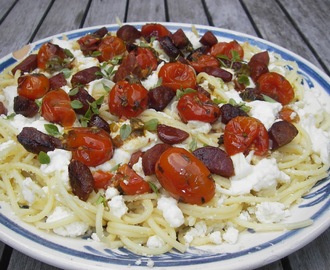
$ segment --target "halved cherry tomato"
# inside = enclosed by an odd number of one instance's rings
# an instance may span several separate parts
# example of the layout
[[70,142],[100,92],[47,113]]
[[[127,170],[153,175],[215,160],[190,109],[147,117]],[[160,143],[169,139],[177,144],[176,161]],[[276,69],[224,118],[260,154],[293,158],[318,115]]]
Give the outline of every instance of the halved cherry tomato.
[[195,70],[198,73],[202,72],[205,67],[219,67],[219,62],[216,57],[215,57],[211,55],[201,54],[195,54],[195,58],[193,55],[192,61],[189,62],[190,64]]
[[257,86],[260,92],[270,97],[279,102],[283,105],[286,105],[290,103],[294,98],[294,91],[289,81],[283,76],[275,72],[269,72],[263,74],[258,78],[257,82]]
[[196,120],[209,123],[213,123],[219,118],[220,114],[220,108],[209,98],[205,95],[201,93],[197,92],[193,92],[183,95],[179,100],[177,106],[178,111],[180,117],[183,122],[186,122],[190,120]]
[[151,71],[156,70],[158,63],[156,56],[154,54],[150,49],[146,48],[139,47],[135,50],[134,51],[136,56],[136,60],[138,64],[141,68],[143,70],[147,69]]
[[279,118],[288,122],[298,122],[299,120],[300,119],[298,114],[292,109],[284,105],[279,113]]
[[164,25],[157,23],[149,23],[151,24],[146,24],[142,26],[141,31],[142,36],[146,39],[148,40],[152,37],[157,37],[155,38],[167,36],[171,35],[171,33]]
[[97,166],[111,159],[114,151],[112,141],[110,136],[107,132],[102,129],[96,128],[95,127],[89,128],[80,127],[76,127],[71,129],[64,135],[64,139],[63,144],[66,149],[72,151],[72,158],[80,161],[84,164],[88,166]]
[[100,37],[94,34],[88,34],[78,39],[78,43],[82,52],[85,54],[83,55],[87,55],[97,50],[101,39]]
[[211,47],[210,54],[214,56],[214,57],[225,56],[230,60],[232,60],[233,55],[232,53],[233,51],[237,52],[240,59],[243,59],[244,55],[244,51],[241,45],[235,40],[234,40],[230,42],[220,42],[216,44]]
[[175,147],[171,147],[162,154],[156,164],[155,168],[155,172],[158,180],[162,186],[171,196],[180,201],[187,203],[200,205],[209,201],[212,199],[215,193],[215,184],[210,172],[204,164],[190,152],[182,148]]
[[267,131],[264,125],[257,119],[252,117],[242,116],[238,116],[229,121],[225,128],[224,133],[224,144],[226,152],[230,155],[241,153],[247,154],[249,151],[254,150],[256,155],[262,156],[268,151],[269,147],[269,140]]
[[140,194],[149,193],[152,191],[150,185],[127,164],[122,164],[118,169],[116,176],[115,175],[116,180],[119,180],[119,185],[123,191],[124,194],[129,195],[133,195]]
[[117,37],[113,36],[107,36],[102,39],[102,40],[98,48],[98,50],[101,54],[98,58],[100,62],[107,61],[112,59],[116,56],[118,56],[122,54],[126,51],[126,47],[124,41],[121,39]]
[[99,189],[103,189],[107,188],[110,184],[113,177],[113,175],[112,173],[99,170],[92,173],[94,180],[94,188]]
[[65,53],[64,49],[63,49],[57,45],[48,42],[43,44],[40,48],[38,52],[37,58],[38,64],[38,68],[43,69],[58,70],[63,67],[63,60],[68,57]]
[[49,79],[44,75],[42,74],[29,74],[21,76],[18,79],[18,86],[17,88],[18,94],[32,100],[34,100],[42,97],[49,91],[50,87]]
[[109,94],[109,109],[111,113],[120,117],[124,117],[129,118],[135,117],[142,113],[148,106],[148,92],[141,84],[135,83],[130,84],[129,82],[125,81],[119,81],[114,85]]
[[46,120],[54,123],[58,123],[65,127],[69,127],[72,126],[76,119],[76,115],[71,105],[71,101],[69,95],[65,91],[61,89],[56,89],[58,90],[53,90],[47,93],[43,98],[41,108],[41,114]]
[[167,63],[165,64],[160,68],[158,76],[162,79],[162,85],[169,87],[173,90],[189,88],[195,88],[196,84],[196,75],[193,69],[188,65],[178,62],[174,62],[176,63]]

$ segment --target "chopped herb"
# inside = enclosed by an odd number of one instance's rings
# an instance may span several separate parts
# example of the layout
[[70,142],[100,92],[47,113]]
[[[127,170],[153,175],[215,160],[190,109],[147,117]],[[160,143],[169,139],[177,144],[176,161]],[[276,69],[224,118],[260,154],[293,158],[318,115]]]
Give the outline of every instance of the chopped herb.
[[41,150],[38,156],[38,159],[41,164],[49,164],[50,162],[50,157],[47,155],[48,154],[42,151]]
[[97,57],[101,55],[101,52],[99,51],[93,51],[91,55],[93,57]]
[[121,164],[122,163],[118,163],[118,164],[111,168],[110,171],[111,172],[117,171]]
[[120,136],[122,140],[123,140],[127,139],[130,135],[132,131],[132,129],[130,125],[126,124],[125,124],[121,126],[120,129]]
[[77,100],[73,100],[72,102],[71,100],[71,107],[74,109],[79,109],[83,107],[83,105],[81,101]]
[[244,84],[245,86],[249,86],[250,83],[249,78],[247,75],[243,74],[241,74],[240,76],[239,74],[237,81],[239,82],[237,83]]
[[106,202],[106,198],[102,195],[100,195],[96,201],[96,203],[95,201],[96,205],[103,204]]
[[53,124],[44,124],[44,127],[48,134],[49,134],[56,137],[61,135],[57,126]]
[[102,84],[102,85],[104,89],[107,93],[109,93],[111,89],[110,87],[103,83]]
[[42,99],[36,99],[35,102],[39,108],[40,110],[42,103]]
[[187,88],[183,90],[179,90],[179,88],[176,92],[176,98],[179,99],[184,95],[190,93],[196,92],[196,90],[191,88]]
[[117,56],[116,56],[110,60],[110,63],[113,65],[115,65],[120,64],[118,63],[122,60],[123,56],[119,55]]
[[77,94],[79,92],[79,88],[77,87],[73,88],[68,92],[69,97],[70,96],[73,96]]
[[227,102],[224,100],[215,98],[214,100],[213,98],[213,102],[218,105],[220,104],[224,104]]
[[74,56],[70,50],[66,49],[64,49],[64,52],[66,56],[70,58],[74,58]]
[[148,183],[150,187],[153,191],[154,193],[158,194],[158,189],[156,185],[150,181],[146,182]]
[[7,120],[11,120],[12,119],[16,116],[16,113],[12,113],[8,115],[7,115],[5,119]]
[[232,105],[233,106],[238,107],[245,112],[249,112],[251,109],[251,107],[246,105],[244,102],[237,103],[234,99],[230,98],[228,103]]
[[72,72],[69,68],[65,68],[60,71],[63,73],[65,78],[67,79],[71,76]]
[[272,103],[277,103],[277,101],[270,97],[266,95],[262,94],[261,94],[264,100],[264,101]]
[[158,119],[154,118],[152,119],[151,119],[148,121],[144,123],[144,128],[149,131],[153,131],[157,130],[157,126],[159,122]]

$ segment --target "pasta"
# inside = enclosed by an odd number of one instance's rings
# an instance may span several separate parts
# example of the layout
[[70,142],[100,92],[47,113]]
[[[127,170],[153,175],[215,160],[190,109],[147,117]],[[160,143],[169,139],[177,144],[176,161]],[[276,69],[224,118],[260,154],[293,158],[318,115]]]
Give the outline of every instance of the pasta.
[[[236,175],[228,178],[215,174],[211,175],[215,183],[215,196],[209,201],[200,205],[179,202],[171,197],[169,192],[162,187],[154,174],[144,175],[141,159],[131,167],[153,187],[153,192],[133,195],[120,193],[120,189],[112,186],[93,190],[86,201],[79,199],[73,192],[70,184],[67,166],[73,156],[69,150],[57,149],[46,154],[50,157],[50,163],[42,165],[37,154],[29,153],[17,140],[17,136],[24,126],[32,126],[46,133],[44,125],[50,123],[39,115],[29,118],[13,113],[13,97],[17,95],[17,82],[21,71],[11,74],[11,67],[3,71],[0,77],[0,100],[8,110],[7,115],[3,114],[0,118],[0,200],[9,203],[15,214],[25,222],[30,223],[40,229],[66,237],[79,237],[87,234],[96,241],[100,241],[111,248],[124,247],[138,254],[156,255],[165,253],[175,249],[184,253],[189,246],[220,245],[224,242],[236,244],[239,232],[249,229],[257,231],[271,231],[293,229],[311,225],[311,220],[304,220],[293,223],[286,223],[285,219],[290,213],[290,208],[301,201],[302,196],[309,192],[316,183],[328,175],[329,165],[329,146],[330,116],[328,112],[321,108],[317,114],[309,113],[304,97],[307,87],[296,63],[286,61],[274,53],[270,53],[269,70],[283,75],[290,83],[294,89],[295,99],[289,106],[301,119],[294,124],[299,134],[289,143],[261,157],[251,152],[247,155],[240,153],[232,156]],[[207,145],[224,149],[223,145],[219,146],[219,139],[224,132],[224,125],[219,120],[213,124],[197,121],[182,122],[177,108],[178,99],[174,98],[162,112],[147,108],[137,118],[144,125],[156,119],[158,124],[164,124],[187,132],[190,137],[175,146],[191,150]],[[119,164],[128,163],[132,154],[138,151],[145,151],[160,142],[155,130],[145,130],[140,134],[128,135],[117,149],[111,159],[97,166],[90,166],[91,172],[106,171],[115,174]],[[96,99],[103,98],[98,114],[109,123],[113,140],[121,136],[122,127],[133,125],[131,120],[120,119],[108,110],[108,92],[114,85],[112,74],[88,83],[86,87],[90,95]],[[226,82],[205,72],[199,72],[196,77],[197,84],[203,87],[210,95],[212,100],[221,101],[220,105],[232,101],[250,106],[250,102],[244,101],[240,98],[232,81]],[[102,72],[117,70],[120,63],[108,61],[104,66],[95,58],[83,56],[77,42],[68,40],[64,37],[51,42],[74,52],[73,68],[74,72],[87,68],[90,60],[102,67]],[[263,160],[274,175],[267,183],[260,181],[248,186],[247,181],[256,181]],[[141,81],[148,91],[157,84],[158,75],[161,65],[146,78]],[[244,42],[244,61],[248,62],[261,49]],[[317,147],[310,136],[317,136],[327,143],[325,152]],[[163,54],[162,59],[167,57],[160,47],[158,41],[151,40],[148,46]],[[69,92],[71,88],[71,73],[67,79],[67,85],[61,88]],[[231,229],[236,235],[235,239],[228,239],[225,235]],[[54,74],[38,69],[31,73],[41,72],[50,78]],[[65,133],[65,128],[54,123],[61,134]],[[240,170],[243,163],[245,171],[242,177]],[[274,115],[273,123],[278,117],[279,109]],[[74,125],[81,125],[77,120]],[[169,211],[166,215],[166,207]]]

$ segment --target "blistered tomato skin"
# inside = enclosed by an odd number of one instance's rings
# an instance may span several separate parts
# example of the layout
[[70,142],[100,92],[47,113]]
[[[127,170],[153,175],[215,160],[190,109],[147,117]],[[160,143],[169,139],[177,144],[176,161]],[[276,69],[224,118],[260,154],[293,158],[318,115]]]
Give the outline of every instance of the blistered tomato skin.
[[98,48],[98,50],[101,54],[98,58],[100,62],[107,61],[112,59],[116,56],[118,56],[122,54],[126,51],[126,47],[124,41],[117,37],[113,36],[107,36],[101,40],[101,42]]
[[155,167],[155,172],[158,180],[164,189],[169,192],[170,195],[176,199],[185,203],[201,205],[208,202],[214,197],[215,191],[215,184],[211,176],[210,172],[204,164],[191,153],[182,148],[172,147],[165,151],[160,157]]
[[126,81],[118,81],[111,90],[109,94],[109,109],[111,113],[120,117],[124,117],[129,118],[135,117],[142,113],[148,106],[148,92],[141,84],[135,83],[131,84]]
[[244,51],[241,45],[235,40],[234,40],[230,42],[220,42],[216,44],[211,47],[210,54],[216,57],[220,57],[220,58],[224,56],[228,58],[230,60],[232,60],[233,56],[233,52],[236,52],[240,59],[243,59],[244,55]]
[[43,97],[49,90],[50,88],[50,84],[49,80],[45,75],[41,74],[27,74],[29,75],[25,75],[18,78],[18,86],[17,90],[19,95],[27,98],[33,100]]

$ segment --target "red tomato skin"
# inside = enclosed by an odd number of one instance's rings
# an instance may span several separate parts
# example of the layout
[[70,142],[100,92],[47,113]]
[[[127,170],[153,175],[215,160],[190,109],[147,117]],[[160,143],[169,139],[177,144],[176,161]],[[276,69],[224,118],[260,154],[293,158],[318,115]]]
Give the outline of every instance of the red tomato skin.
[[243,59],[244,55],[244,51],[241,45],[235,40],[234,40],[230,42],[220,42],[216,44],[211,47],[210,54],[215,57],[219,57],[217,56],[222,55],[227,56],[230,61],[232,58],[232,51],[236,51],[241,59]]
[[124,117],[129,118],[135,117],[142,113],[148,106],[148,91],[140,84],[135,83],[131,84],[126,81],[118,81],[111,90],[109,94],[109,99],[108,104],[110,113],[111,113],[120,117]]
[[124,194],[129,195],[135,195],[140,194],[149,193],[152,191],[150,185],[127,164],[122,164],[124,165],[120,166],[116,175],[116,180],[119,180],[119,185],[121,189],[122,189]]
[[224,135],[224,144],[226,152],[230,155],[234,155],[238,153],[242,153],[246,154],[253,149],[255,154],[261,156],[266,154],[269,148],[269,139],[267,130],[264,126],[257,118],[243,116],[239,116],[234,118],[228,122],[225,128]]
[[141,68],[143,70],[147,69],[151,71],[156,70],[158,65],[158,62],[156,57],[152,51],[150,49],[146,48],[138,47],[135,53],[136,55],[136,60],[138,64]]
[[165,64],[160,68],[158,76],[162,79],[162,85],[166,86],[170,88],[175,91],[179,89],[193,88],[193,90],[196,86],[196,75],[193,69],[188,65],[181,63],[178,62],[174,63],[167,63]]
[[207,67],[219,67],[219,61],[214,57],[215,56],[202,54],[203,55],[198,56],[195,60],[189,62],[192,67],[194,68],[197,73],[203,72],[204,68]]
[[157,23],[150,23],[142,26],[141,31],[142,36],[148,40],[152,37],[156,37],[157,38],[171,35],[171,33],[164,25]]
[[279,102],[283,105],[286,105],[290,103],[294,98],[294,91],[289,81],[283,76],[275,72],[269,72],[263,74],[258,78],[257,82],[257,86],[260,92],[270,97]]
[[46,69],[47,68],[47,64],[52,58],[56,57],[61,60],[65,59],[66,57],[64,50],[57,45],[52,44],[47,42],[48,43],[44,43],[40,48],[38,52],[37,58],[38,64],[38,68],[42,69]]
[[72,126],[76,119],[76,115],[74,111],[71,106],[71,101],[69,95],[65,91],[61,89],[56,89],[58,90],[53,90],[47,93],[43,98],[41,109],[41,114],[46,120],[51,122],[60,124],[64,127],[68,127]]
[[156,168],[155,172],[158,180],[164,189],[174,198],[185,203],[201,205],[208,202],[214,197],[215,191],[215,184],[211,176],[210,172],[203,163],[192,154],[183,148],[173,147],[165,151],[160,157],[156,164],[155,168]]
[[117,37],[113,36],[107,36],[102,39],[102,40],[98,48],[98,50],[101,54],[98,58],[100,62],[107,61],[111,60],[112,59],[116,56],[123,54],[126,50],[126,47],[124,41]]
[[94,188],[99,189],[106,189],[111,183],[111,179],[112,181],[113,174],[109,172],[101,171],[100,170],[92,173],[94,180]]
[[27,74],[29,75],[24,75],[18,78],[18,86],[17,90],[19,95],[27,98],[33,100],[43,97],[49,90],[50,89],[50,85],[49,80],[45,75],[41,74]]
[[80,161],[85,165],[94,167],[104,163],[112,158],[114,149],[110,135],[102,129],[94,128],[75,127],[69,130],[65,136],[64,145],[66,149],[72,151],[72,158]]
[[220,108],[214,103],[208,97],[201,93],[197,92],[194,92],[183,95],[179,100],[177,106],[180,118],[184,122],[191,120],[196,120],[208,123],[213,123],[219,118],[220,114]]

